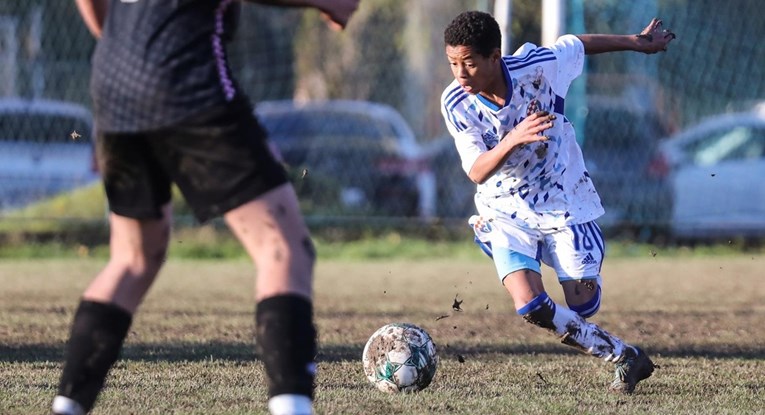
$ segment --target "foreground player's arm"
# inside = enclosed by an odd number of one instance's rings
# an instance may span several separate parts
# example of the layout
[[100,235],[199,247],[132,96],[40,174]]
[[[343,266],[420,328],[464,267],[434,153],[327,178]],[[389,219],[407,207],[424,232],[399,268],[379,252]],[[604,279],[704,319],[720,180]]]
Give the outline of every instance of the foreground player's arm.
[[261,4],[288,7],[311,7],[319,10],[332,28],[337,30],[341,30],[346,26],[348,21],[357,8],[360,0],[248,0],[248,1]]
[[108,0],[76,0],[76,5],[83,20],[89,30],[95,38],[100,38],[104,21],[106,16]]
[[618,51],[636,51],[651,54],[666,50],[669,43],[676,38],[675,34],[669,30],[662,30],[662,20],[654,18],[639,35],[634,35],[581,34],[577,36],[584,45],[585,53],[587,55]]
[[547,136],[541,135],[544,131],[553,126],[553,121],[556,115],[543,111],[533,114],[526,118],[514,128],[503,136],[503,137],[495,147],[485,152],[478,157],[471,168],[468,174],[470,180],[477,184],[483,183],[488,179],[503,165],[514,150],[521,145],[534,142],[547,140]]

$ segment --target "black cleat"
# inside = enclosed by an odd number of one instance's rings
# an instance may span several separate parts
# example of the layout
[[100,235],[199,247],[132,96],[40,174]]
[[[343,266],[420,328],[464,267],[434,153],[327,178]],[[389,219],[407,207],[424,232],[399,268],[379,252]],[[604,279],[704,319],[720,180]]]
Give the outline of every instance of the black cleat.
[[655,366],[647,354],[637,347],[628,349],[623,360],[616,365],[615,374],[615,379],[609,388],[612,391],[625,394],[631,394],[634,390],[637,383],[651,376],[654,370]]

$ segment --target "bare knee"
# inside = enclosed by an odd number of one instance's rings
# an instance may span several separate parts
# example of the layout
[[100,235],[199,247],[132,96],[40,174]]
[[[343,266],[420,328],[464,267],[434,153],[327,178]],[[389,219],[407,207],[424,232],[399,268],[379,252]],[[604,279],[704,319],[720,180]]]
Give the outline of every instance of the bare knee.
[[170,225],[168,220],[160,220],[147,223],[140,223],[138,232],[113,233],[110,248],[110,266],[121,268],[125,274],[135,277],[145,277],[153,278],[162,266],[166,260],[170,234]]

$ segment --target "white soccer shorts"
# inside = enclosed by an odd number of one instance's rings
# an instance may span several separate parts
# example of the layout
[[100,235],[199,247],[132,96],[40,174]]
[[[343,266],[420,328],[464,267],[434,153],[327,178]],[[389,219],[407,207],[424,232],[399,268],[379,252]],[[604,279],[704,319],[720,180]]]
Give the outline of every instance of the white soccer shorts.
[[[554,269],[560,282],[569,280],[596,279],[600,282],[600,273],[605,254],[605,242],[600,227],[593,221],[581,224],[570,225],[564,228],[552,229],[532,229],[524,228],[502,221],[473,216],[468,220],[476,235],[476,241],[485,253],[494,259],[500,281],[509,273],[522,269],[531,269],[538,272],[540,261]],[[535,261],[537,266],[532,266]]]

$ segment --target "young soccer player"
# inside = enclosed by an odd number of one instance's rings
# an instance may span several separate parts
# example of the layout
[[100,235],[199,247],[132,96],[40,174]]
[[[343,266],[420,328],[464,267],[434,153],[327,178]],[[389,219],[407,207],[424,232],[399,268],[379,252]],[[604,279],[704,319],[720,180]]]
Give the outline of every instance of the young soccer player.
[[[269,382],[269,409],[272,414],[312,414],[315,369],[316,339],[312,310],[312,283],[315,254],[292,187],[280,163],[274,159],[250,105],[232,77],[227,62],[224,42],[233,33],[239,2],[229,0],[77,0],[77,4],[87,26],[99,40],[93,58],[91,89],[95,111],[99,162],[110,210],[110,261],[85,290],[74,317],[58,391],[52,405],[53,414],[84,414],[91,410],[111,368],[118,356],[134,315],[164,262],[171,228],[171,183],[177,184],[200,222],[222,215],[259,269],[256,284],[256,340]],[[321,11],[333,27],[343,28],[356,8],[359,0],[262,0],[272,5],[313,7]]]
[[[442,114],[460,155],[462,168],[476,185],[475,203],[479,214],[470,219],[480,246],[493,258],[500,281],[513,299],[517,313],[530,323],[553,332],[566,344],[616,364],[616,376],[609,389],[631,394],[637,383],[651,376],[655,366],[645,352],[585,320],[597,312],[601,301],[601,270],[605,249],[603,237],[595,220],[604,213],[598,195],[588,174],[571,123],[564,117],[564,102],[570,83],[582,72],[585,55],[616,51],[636,51],[650,54],[665,50],[675,35],[654,18],[639,35],[564,35],[548,48],[525,43],[514,55],[502,56],[500,28],[492,16],[484,12],[470,11],[458,15],[444,31],[445,50],[454,78],[441,96]],[[567,307],[552,302],[542,282],[540,262],[553,268],[563,289]]]

